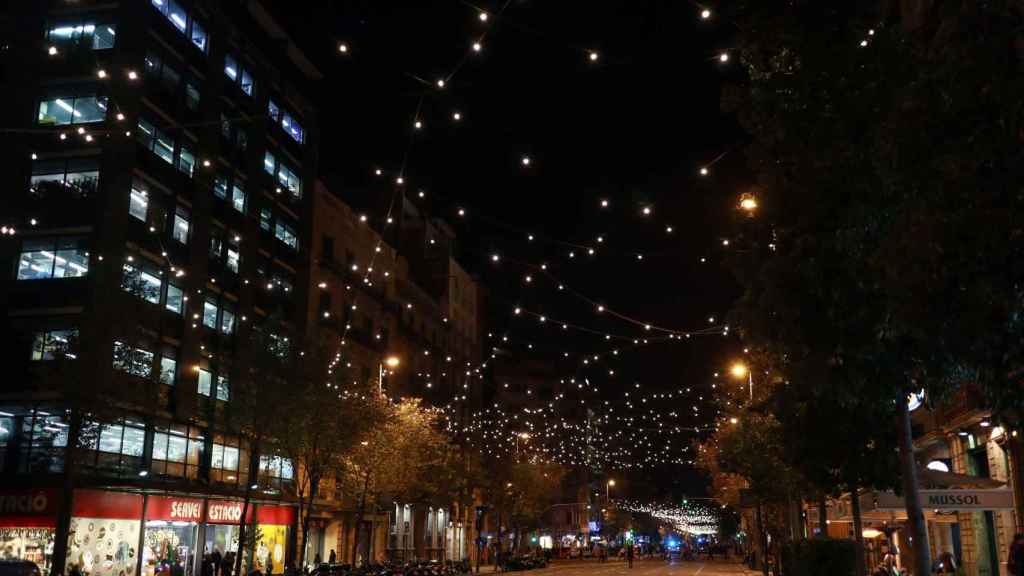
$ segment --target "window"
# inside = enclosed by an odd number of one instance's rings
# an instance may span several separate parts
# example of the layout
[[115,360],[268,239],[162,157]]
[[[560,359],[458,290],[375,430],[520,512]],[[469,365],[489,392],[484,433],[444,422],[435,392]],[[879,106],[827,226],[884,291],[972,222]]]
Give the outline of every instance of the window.
[[202,431],[198,427],[173,424],[169,426],[156,426],[153,437],[151,471],[155,474],[169,476],[196,478],[204,450],[204,439]]
[[212,260],[220,260],[223,252],[223,231],[215,228],[216,229],[211,230],[210,237],[210,244],[209,255]]
[[148,79],[157,83],[167,92],[171,94],[176,94],[179,85],[181,81],[181,74],[168,62],[155,53],[150,50],[144,58],[145,73]]
[[131,188],[129,202],[129,214],[141,221],[146,222],[147,218],[149,199],[148,190],[145,189],[145,185],[137,179],[134,179]]
[[225,308],[221,312],[221,316],[220,329],[222,333],[229,335],[233,333],[235,326],[235,317],[234,313]]
[[78,335],[77,329],[64,329],[60,330],[47,330],[34,333],[31,361],[46,361],[63,357],[72,359],[76,358],[73,347]]
[[216,396],[217,400],[226,402],[229,401],[230,395],[230,386],[228,376],[219,373],[217,377]]
[[189,213],[184,207],[178,207],[175,213],[172,231],[172,238],[183,244],[187,244],[189,233]]
[[212,374],[208,370],[200,368],[198,372],[199,373],[198,382],[198,393],[203,396],[209,397],[211,395],[212,379]]
[[231,271],[237,274],[239,270],[240,256],[239,251],[237,246],[229,246],[226,259],[226,267]]
[[261,208],[259,212],[259,222],[260,228],[266,231],[271,231],[272,227],[272,211],[268,208]]
[[108,424],[102,425],[98,443],[98,451],[116,454],[122,454],[133,457],[142,457],[145,445],[145,427],[139,423],[128,423],[126,424]]
[[277,456],[267,455],[260,456],[259,469],[259,480],[275,487],[279,487],[287,481],[291,481],[294,477],[294,471],[292,463],[290,459]]
[[17,275],[17,280],[31,280],[80,277],[87,275],[89,264],[89,253],[84,247],[85,237],[54,237],[27,240],[23,242]]
[[271,98],[268,102],[268,115],[275,123],[279,122],[280,118],[280,108]]
[[304,142],[304,132],[300,124],[285,111],[281,116],[280,125],[284,130],[292,139],[301,144]]
[[165,308],[178,314],[182,314],[183,304],[183,290],[179,287],[172,284],[168,284],[167,295],[165,303]]
[[297,250],[298,250],[298,241],[294,229],[279,220],[276,222],[275,229],[275,237],[291,248]]
[[218,314],[218,309],[216,302],[208,299],[204,302],[203,317],[203,326],[216,330],[218,326],[217,322]]
[[211,464],[211,468],[220,470],[237,471],[239,462],[239,451],[237,447],[223,445],[215,442],[212,447]]
[[237,211],[244,214],[245,213],[246,195],[241,183],[235,182],[232,188],[232,207]]
[[140,348],[134,347],[119,341],[115,341],[114,346],[113,367],[117,369],[139,377],[148,378],[152,375],[154,356],[152,352]]
[[177,168],[191,178],[193,175],[195,164],[195,157],[191,150],[183,144],[182,144],[179,151],[177,163]]
[[162,293],[162,278],[157,274],[152,273],[127,263],[123,264],[122,288],[126,291],[150,303],[159,304]]
[[165,354],[161,356],[160,363],[160,368],[159,381],[163,384],[173,386],[176,380],[176,369],[177,361],[176,359]]
[[88,158],[77,158],[33,161],[30,185],[30,192],[34,195],[42,197],[70,194],[74,198],[82,198],[90,196],[97,190],[99,175],[99,157],[90,157]]
[[279,187],[278,192],[282,189],[286,190],[295,198],[300,198],[302,194],[302,188],[301,181],[297,174],[280,161],[271,153],[267,150],[264,157],[264,171],[275,177],[276,182]]
[[53,98],[40,101],[38,112],[37,123],[41,125],[69,125],[99,122],[105,120],[107,101],[106,97],[91,95],[86,96]]
[[112,24],[98,24],[91,22],[65,22],[54,26],[48,29],[46,37],[49,43],[62,45],[73,44],[95,50],[109,49],[114,46],[116,35],[116,26]]
[[205,53],[208,48],[208,36],[203,26],[188,14],[177,0],[150,0],[153,7],[167,19],[177,31],[185,35],[197,49]]
[[229,54],[225,56],[224,69],[225,75],[234,83],[238,85],[245,94],[252,96],[254,83],[251,73],[248,69],[240,65],[238,61],[234,56]]
[[201,97],[198,85],[196,82],[188,81],[185,84],[185,104],[187,109],[194,112],[198,111],[200,101]]

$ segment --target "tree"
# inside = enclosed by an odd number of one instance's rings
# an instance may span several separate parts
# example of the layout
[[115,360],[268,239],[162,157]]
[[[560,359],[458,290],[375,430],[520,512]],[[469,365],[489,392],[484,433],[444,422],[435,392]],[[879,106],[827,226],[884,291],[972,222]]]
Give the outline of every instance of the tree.
[[[347,387],[342,391],[342,380],[329,369],[329,362],[320,348],[310,346],[309,352],[303,351],[298,362],[298,370],[287,379],[287,392],[276,407],[276,414],[268,427],[275,439],[272,449],[292,462],[296,469],[296,491],[302,543],[307,542],[311,515],[321,482],[343,466],[345,454],[365,441],[376,423],[386,415],[382,403],[374,400],[376,390],[367,384],[362,390]],[[306,545],[299,548],[298,565],[304,566]]]
[[1022,283],[1017,224],[1021,215],[1019,24],[1022,17],[1013,2],[967,3],[950,0],[901,1],[877,3],[739,3],[734,18],[739,27],[737,57],[746,70],[742,85],[725,93],[723,105],[736,112],[750,139],[746,156],[758,179],[761,210],[757,218],[746,222],[735,246],[746,246],[737,266],[746,287],[741,323],[756,342],[775,343],[785,355],[830,366],[858,398],[875,398],[897,425],[902,477],[917,572],[927,573],[930,564],[906,404],[907,393],[924,389],[936,401],[971,379],[979,383],[1000,409],[1022,402],[1010,392],[1021,367],[1019,328]]
[[428,471],[435,470],[438,463],[443,461],[448,439],[439,430],[438,411],[421,406],[420,399],[402,399],[394,404],[383,395],[372,394],[367,397],[374,410],[382,415],[374,420],[366,438],[344,456],[341,468],[342,481],[348,492],[358,495],[352,558],[356,557],[361,526],[369,506],[377,507],[386,497],[396,501],[429,495],[430,490],[425,487],[434,485],[427,475]]

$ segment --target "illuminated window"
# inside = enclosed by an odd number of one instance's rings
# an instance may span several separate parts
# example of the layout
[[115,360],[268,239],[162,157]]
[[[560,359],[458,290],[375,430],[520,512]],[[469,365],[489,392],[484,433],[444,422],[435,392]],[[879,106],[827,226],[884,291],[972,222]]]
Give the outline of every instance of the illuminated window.
[[17,280],[32,280],[79,277],[87,275],[89,268],[89,253],[84,247],[85,237],[54,237],[24,240],[20,255],[17,276]]

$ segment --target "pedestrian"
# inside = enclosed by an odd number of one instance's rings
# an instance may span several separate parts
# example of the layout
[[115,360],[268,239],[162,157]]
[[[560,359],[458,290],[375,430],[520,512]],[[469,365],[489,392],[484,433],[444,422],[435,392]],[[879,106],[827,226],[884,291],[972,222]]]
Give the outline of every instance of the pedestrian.
[[74,565],[73,563],[70,569],[69,576],[83,576],[79,566],[76,562]]
[[329,555],[329,563],[331,564],[335,564],[337,560],[336,553],[334,549],[331,549]]
[[319,553],[316,553],[314,557],[314,566],[318,566],[323,562]]
[[211,555],[211,560],[213,564],[213,568],[214,576],[220,576],[222,562],[223,558],[219,548],[215,547]]
[[626,558],[629,569],[633,567],[634,555],[634,547],[632,543],[628,543],[626,547]]
[[265,568],[264,572],[266,576],[271,576],[273,572],[273,556],[272,551],[268,549],[265,564]]
[[232,576],[233,568],[234,568],[235,552],[229,551],[224,555],[221,566],[221,576]]
[[1011,576],[1024,576],[1024,534],[1017,533],[1014,537],[1009,550],[1008,561],[1008,571]]

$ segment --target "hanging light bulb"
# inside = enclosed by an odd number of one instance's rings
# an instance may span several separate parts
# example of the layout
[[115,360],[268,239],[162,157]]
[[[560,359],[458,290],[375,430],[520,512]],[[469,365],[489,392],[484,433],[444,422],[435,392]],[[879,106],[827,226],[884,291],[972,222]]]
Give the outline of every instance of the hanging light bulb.
[[725,52],[724,52],[720,54],[718,58],[720,62],[724,63],[728,62],[729,58],[729,54]]
[[710,19],[711,15],[712,15],[710,10],[708,9],[703,9],[700,14],[700,15],[703,20],[707,20]]
[[758,207],[758,203],[756,197],[752,194],[748,193],[744,193],[740,198],[739,207],[743,210],[752,215],[754,211],[756,211]]
[[600,202],[600,206],[603,208],[607,208],[609,205],[609,201],[606,199],[602,199]]
[[481,11],[478,17],[481,22],[487,22],[489,17],[488,13],[483,11]]
[[462,117],[460,112],[456,111],[457,112],[454,112],[452,116],[455,121],[460,121]]
[[445,86],[445,80],[441,79],[438,79],[436,83],[437,87],[440,88],[444,88]]
[[599,58],[599,53],[595,51],[591,51],[589,54],[589,60],[592,62],[596,62]]
[[472,45],[472,50],[475,52],[480,52],[482,49],[482,44],[479,42],[474,42]]
[[340,43],[338,49],[340,53],[348,53],[349,48],[348,47],[346,43]]
[[521,160],[522,165],[526,166],[530,166],[531,160],[529,156],[523,156]]

